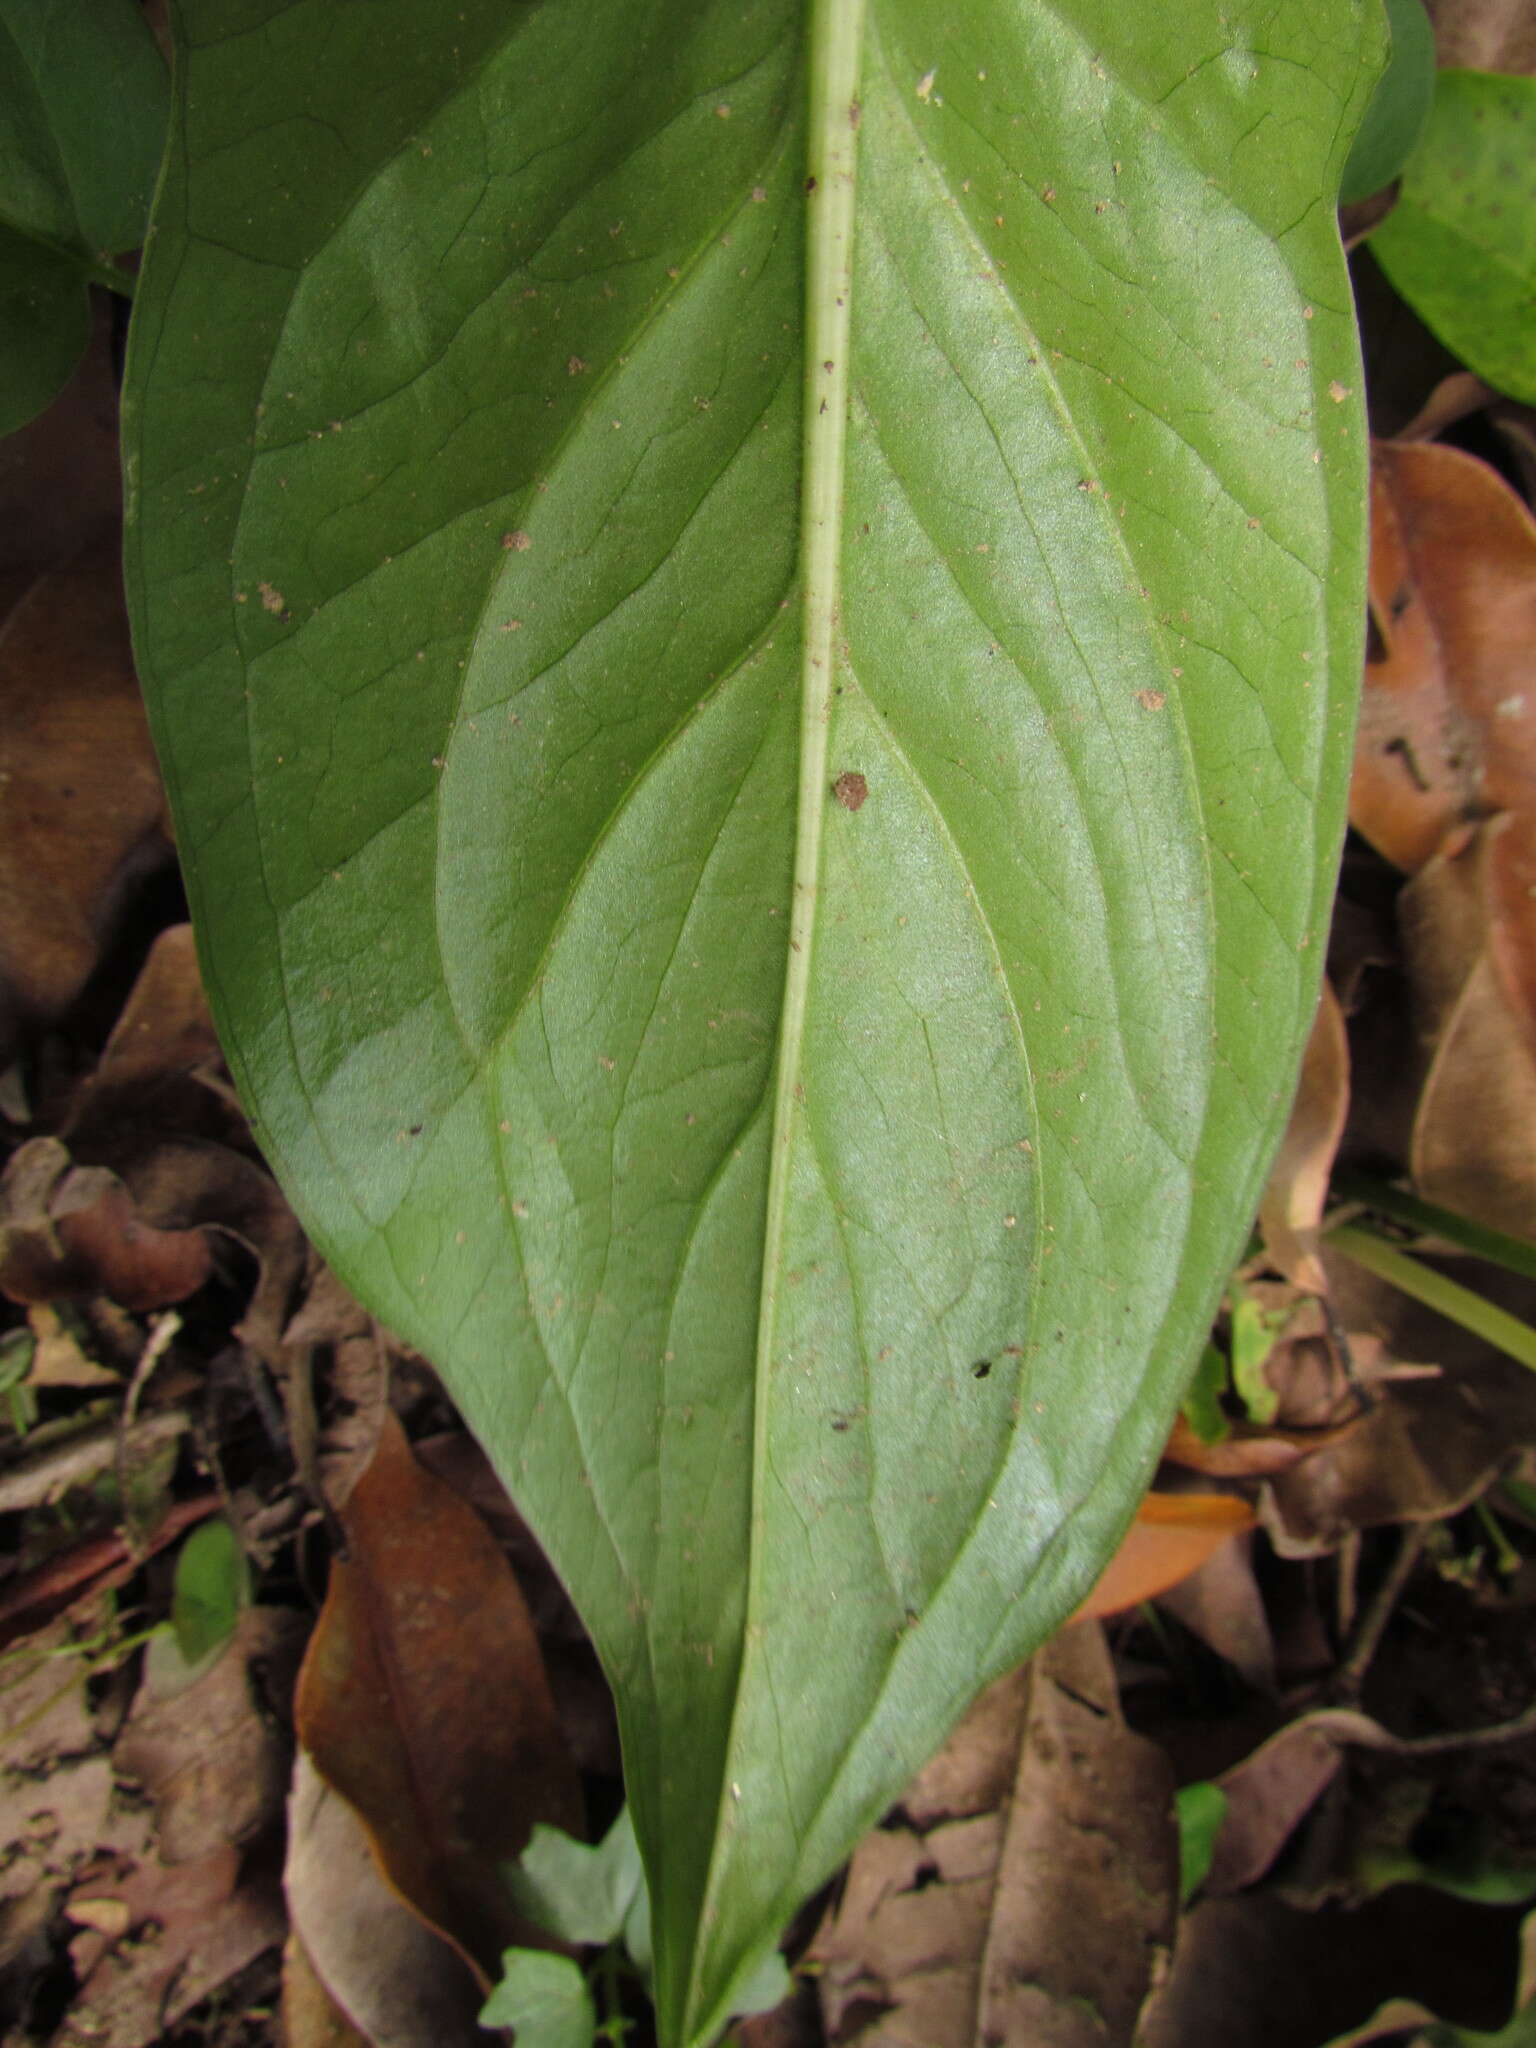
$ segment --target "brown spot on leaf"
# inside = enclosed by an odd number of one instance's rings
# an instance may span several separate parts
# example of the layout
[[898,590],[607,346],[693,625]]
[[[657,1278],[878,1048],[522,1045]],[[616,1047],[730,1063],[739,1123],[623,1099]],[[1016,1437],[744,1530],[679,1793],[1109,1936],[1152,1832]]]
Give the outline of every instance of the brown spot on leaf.
[[865,802],[869,793],[867,781],[862,773],[850,770],[840,773],[832,785],[833,796],[848,812],[857,812]]
[[1141,689],[1135,693],[1136,701],[1150,712],[1162,709],[1166,702],[1166,696],[1164,692],[1150,687]]

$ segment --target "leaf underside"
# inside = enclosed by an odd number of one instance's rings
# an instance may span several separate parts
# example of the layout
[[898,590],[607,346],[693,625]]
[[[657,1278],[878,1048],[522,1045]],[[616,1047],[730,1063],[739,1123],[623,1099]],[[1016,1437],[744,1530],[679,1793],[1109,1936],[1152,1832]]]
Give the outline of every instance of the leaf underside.
[[575,1595],[618,1693],[630,1793],[652,1887],[662,2038],[708,2041],[757,1955],[989,1679],[1077,1603],[1130,1515],[1256,1195],[1314,1003],[1340,824],[1359,651],[1364,446],[1352,325],[1330,200],[1366,88],[1360,22],[1335,0],[1177,6],[832,0],[807,23],[791,0],[465,0],[440,31],[411,2],[184,0],[175,124],[130,346],[127,434],[135,627],[218,1019],[259,1134],[316,1241],[377,1312],[435,1360]]

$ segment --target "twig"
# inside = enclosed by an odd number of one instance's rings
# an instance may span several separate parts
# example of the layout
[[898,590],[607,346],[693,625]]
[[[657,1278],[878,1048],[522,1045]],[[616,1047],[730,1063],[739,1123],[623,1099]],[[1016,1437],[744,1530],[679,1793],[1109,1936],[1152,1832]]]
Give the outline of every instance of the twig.
[[1509,1720],[1478,1729],[1455,1731],[1415,1738],[1396,1737],[1365,1713],[1346,1708],[1324,1708],[1303,1716],[1293,1725],[1313,1729],[1340,1744],[1370,1748],[1403,1757],[1427,1757],[1501,1745],[1536,1736],[1536,1702]]
[[131,1552],[137,1556],[143,1556],[141,1533],[136,1527],[130,1500],[131,1472],[128,1449],[141,1392],[182,1326],[182,1317],[174,1310],[168,1310],[159,1316],[153,1325],[130,1379],[117,1427],[115,1466],[125,1539]]
[[1359,1617],[1352,1642],[1335,1673],[1330,1689],[1339,1697],[1350,1701],[1357,1698],[1366,1672],[1405,1587],[1418,1562],[1426,1540],[1427,1528],[1423,1523],[1406,1525],[1398,1551],[1391,1567]]

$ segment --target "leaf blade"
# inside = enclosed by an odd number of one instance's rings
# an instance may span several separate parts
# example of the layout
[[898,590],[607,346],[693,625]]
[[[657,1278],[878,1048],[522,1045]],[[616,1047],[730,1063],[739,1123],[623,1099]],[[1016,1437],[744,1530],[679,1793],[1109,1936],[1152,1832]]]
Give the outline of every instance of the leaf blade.
[[[1178,38],[1102,7],[967,10],[936,32],[926,8],[873,0],[861,55],[849,407],[825,763],[802,744],[802,432],[832,381],[803,324],[806,88],[823,52],[787,0],[727,8],[469,6],[450,54],[389,5],[320,71],[298,59],[321,14],[300,8],[250,41],[237,0],[196,0],[178,134],[133,346],[134,604],[218,1014],[259,1130],[316,1238],[385,1318],[437,1357],[582,1606],[619,1695],[631,1796],[655,1902],[658,1997],[666,2039],[703,2040],[768,1939],[989,1674],[1075,1604],[1133,1508],[1257,1181],[1305,1032],[1342,805],[1361,540],[1359,411],[1326,395],[1359,379],[1325,189],[1363,89],[1355,46],[1303,0],[1276,13],[1291,61],[1191,4]],[[797,843],[821,910],[793,920]],[[783,1007],[791,969],[805,976],[798,1053]],[[1264,68],[1275,118],[1251,121],[1253,69]],[[1210,296],[1196,305],[1178,280],[1196,256]]]

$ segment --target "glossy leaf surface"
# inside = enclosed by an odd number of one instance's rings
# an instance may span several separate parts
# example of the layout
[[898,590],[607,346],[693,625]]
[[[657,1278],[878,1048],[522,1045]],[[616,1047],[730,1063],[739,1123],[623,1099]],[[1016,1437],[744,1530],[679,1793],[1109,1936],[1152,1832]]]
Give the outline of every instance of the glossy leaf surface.
[[217,1013],[261,1136],[312,1232],[354,1288],[438,1363],[576,1596],[619,1695],[631,1800],[650,1879],[662,2038],[707,2042],[763,1949],[969,1702],[1081,1600],[1133,1511],[1260,1186],[1311,1016],[1336,854],[1360,646],[1364,454],[1353,331],[1331,204],[1380,36],[1335,0],[1134,10],[1102,0],[869,0],[802,10],[788,0],[466,0],[441,34],[410,4],[188,0],[174,139],[136,319],[128,391],[135,623]]

